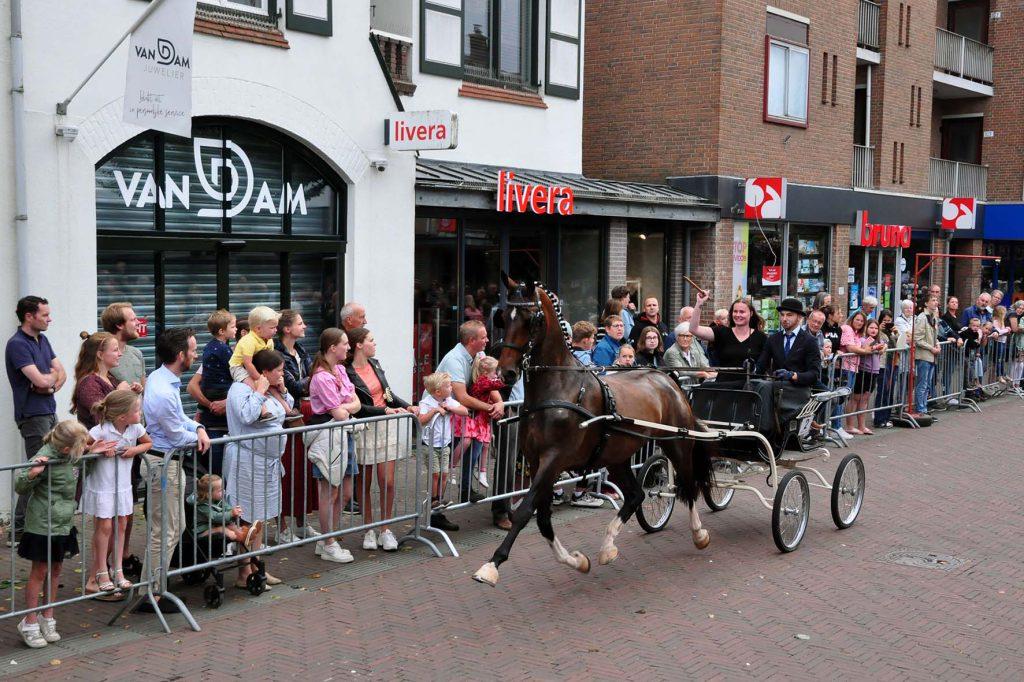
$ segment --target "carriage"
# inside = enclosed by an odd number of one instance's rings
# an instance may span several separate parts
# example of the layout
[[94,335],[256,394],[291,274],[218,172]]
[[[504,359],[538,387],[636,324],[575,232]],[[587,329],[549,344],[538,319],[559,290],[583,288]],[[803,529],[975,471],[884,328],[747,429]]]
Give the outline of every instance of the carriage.
[[[799,546],[807,529],[810,509],[810,487],[817,487],[831,492],[831,518],[839,530],[847,528],[855,522],[863,505],[866,469],[860,455],[848,454],[841,460],[831,484],[820,471],[807,463],[814,460],[828,461],[831,452],[810,436],[814,417],[822,405],[848,394],[849,388],[813,394],[799,411],[769,438],[758,430],[763,408],[761,394],[754,391],[721,388],[709,383],[690,390],[690,403],[696,415],[710,429],[703,433],[687,432],[680,437],[706,439],[717,443],[717,456],[713,458],[714,485],[702,494],[708,507],[715,512],[726,510],[737,490],[751,491],[772,514],[772,536],[780,552],[791,552]],[[668,458],[656,446],[639,468],[637,477],[644,491],[644,499],[637,511],[638,522],[648,533],[665,529],[675,507],[676,497],[672,467]],[[766,484],[775,493],[768,497],[752,483],[764,475]],[[660,431],[679,431],[675,428],[661,426]]]

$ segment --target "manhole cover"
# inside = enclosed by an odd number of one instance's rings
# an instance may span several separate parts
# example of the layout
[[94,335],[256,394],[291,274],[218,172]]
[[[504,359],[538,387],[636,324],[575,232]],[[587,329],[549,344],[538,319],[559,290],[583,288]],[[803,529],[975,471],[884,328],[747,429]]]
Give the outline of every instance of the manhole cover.
[[951,556],[933,552],[910,550],[898,550],[887,554],[881,559],[885,562],[914,567],[950,570],[963,565],[964,560]]

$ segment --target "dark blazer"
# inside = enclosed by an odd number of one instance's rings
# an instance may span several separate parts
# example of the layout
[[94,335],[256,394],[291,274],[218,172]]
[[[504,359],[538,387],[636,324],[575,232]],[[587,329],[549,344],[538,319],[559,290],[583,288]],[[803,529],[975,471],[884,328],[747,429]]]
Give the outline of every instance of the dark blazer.
[[805,330],[801,328],[794,338],[788,357],[784,353],[784,332],[780,331],[770,336],[757,362],[757,373],[770,374],[778,369],[785,369],[798,374],[797,380],[792,384],[800,386],[812,386],[816,384],[821,367],[821,357],[816,339]]
[[[375,406],[368,387],[352,366],[349,364],[345,366],[347,374],[353,385],[362,407],[359,412],[359,417],[366,417],[381,416],[385,414],[385,408]],[[410,404],[403,400],[392,392],[383,369],[377,359],[371,358],[368,361],[383,389],[386,407],[391,408],[408,408]]]

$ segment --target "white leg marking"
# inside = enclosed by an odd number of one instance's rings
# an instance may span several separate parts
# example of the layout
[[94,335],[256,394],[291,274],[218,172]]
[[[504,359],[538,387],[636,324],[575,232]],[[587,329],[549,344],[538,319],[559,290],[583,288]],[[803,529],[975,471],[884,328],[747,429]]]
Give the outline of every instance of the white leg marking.
[[624,525],[620,518],[617,515],[608,525],[599,556],[599,564],[605,565],[615,560],[618,555],[618,550],[614,541]]
[[705,529],[703,529],[696,506],[690,508],[690,524],[694,545],[699,549],[705,549],[710,543],[710,533]]

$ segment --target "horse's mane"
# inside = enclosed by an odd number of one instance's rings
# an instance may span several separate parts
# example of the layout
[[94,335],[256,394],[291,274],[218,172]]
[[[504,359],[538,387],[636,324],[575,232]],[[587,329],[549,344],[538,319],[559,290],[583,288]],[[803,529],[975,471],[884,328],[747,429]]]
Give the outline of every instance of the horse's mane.
[[545,294],[551,302],[556,315],[556,324],[561,333],[566,348],[572,355],[572,342],[571,337],[566,330],[567,323],[564,318],[560,301],[557,295],[540,282],[534,282],[535,287]]

